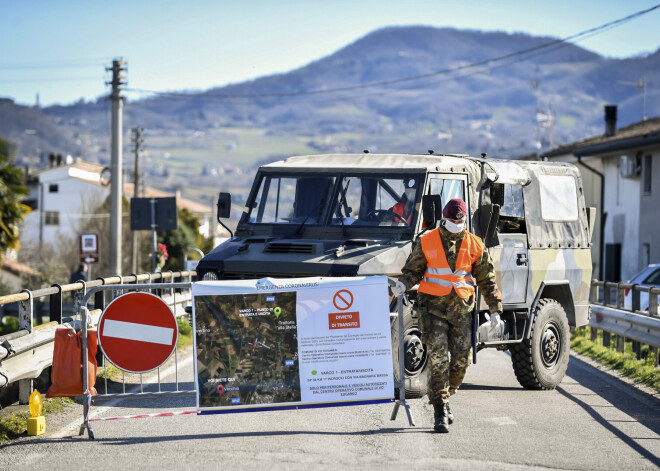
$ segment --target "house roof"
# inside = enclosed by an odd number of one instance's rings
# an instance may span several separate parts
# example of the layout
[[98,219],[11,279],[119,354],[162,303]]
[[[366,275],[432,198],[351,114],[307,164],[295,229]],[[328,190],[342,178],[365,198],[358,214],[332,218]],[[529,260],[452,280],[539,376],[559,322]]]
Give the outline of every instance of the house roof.
[[5,270],[17,275],[24,273],[32,275],[39,273],[27,265],[26,265],[10,258],[2,254],[1,258],[2,262],[2,270]]
[[[69,177],[100,185],[102,184],[101,177],[102,172],[109,167],[100,164],[84,161],[77,157],[71,164],[44,168],[36,173],[40,175],[47,172],[55,170],[67,169]],[[194,213],[210,213],[213,209],[209,206],[177,195],[177,207],[187,209]],[[146,187],[144,197],[170,197],[176,195],[151,187]],[[134,197],[134,183],[124,183],[123,188],[125,196]]]
[[660,117],[654,117],[616,130],[615,134],[611,136],[601,135],[588,138],[552,149],[542,155],[550,157],[568,154],[572,154],[582,156],[593,155],[651,145],[660,144]]

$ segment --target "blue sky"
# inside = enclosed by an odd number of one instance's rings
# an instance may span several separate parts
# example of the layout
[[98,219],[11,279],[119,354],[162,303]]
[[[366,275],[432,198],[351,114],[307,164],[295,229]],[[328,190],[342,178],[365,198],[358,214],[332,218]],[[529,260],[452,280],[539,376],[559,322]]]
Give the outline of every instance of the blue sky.
[[[122,57],[128,64],[128,87],[156,91],[199,90],[291,70],[328,55],[379,28],[397,25],[422,25],[494,31],[523,32],[539,36],[565,37],[651,7],[660,1],[621,0],[488,0],[349,0],[324,1],[298,0],[189,0],[185,1],[151,0],[126,1],[20,0],[0,0],[0,97],[9,97],[22,104],[34,104],[38,93],[42,105],[67,104],[80,99],[93,99],[108,92],[106,68],[114,58]],[[657,51],[660,46],[660,13],[660,8],[644,16],[580,42],[580,46],[609,57],[625,57]]]

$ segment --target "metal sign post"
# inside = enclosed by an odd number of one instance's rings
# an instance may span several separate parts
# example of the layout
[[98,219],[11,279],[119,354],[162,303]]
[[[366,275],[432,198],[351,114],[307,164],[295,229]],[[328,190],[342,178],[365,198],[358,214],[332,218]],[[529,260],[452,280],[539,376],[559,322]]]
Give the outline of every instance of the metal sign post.
[[176,197],[167,197],[163,198],[131,198],[131,230],[152,230],[152,272],[156,271],[157,230],[169,230],[178,228],[178,221],[176,205]]
[[92,278],[91,263],[98,263],[100,256],[99,233],[79,233],[79,262],[88,264],[88,279]]

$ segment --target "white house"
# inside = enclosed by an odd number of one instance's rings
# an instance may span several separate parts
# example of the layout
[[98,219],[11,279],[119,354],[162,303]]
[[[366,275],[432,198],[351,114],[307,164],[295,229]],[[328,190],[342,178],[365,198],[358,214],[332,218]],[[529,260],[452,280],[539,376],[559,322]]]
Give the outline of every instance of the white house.
[[[20,241],[23,246],[38,246],[44,243],[56,243],[60,241],[69,241],[78,235],[81,219],[92,217],[109,217],[93,213],[103,203],[110,194],[109,178],[110,174],[109,168],[99,164],[91,163],[76,159],[69,164],[54,164],[50,167],[40,170],[28,178],[27,185],[30,190],[30,194],[25,202],[33,209],[25,218],[21,226]],[[211,224],[213,216],[211,207],[182,197],[177,191],[177,207],[188,209],[200,219],[200,233],[208,237],[210,229],[216,226]],[[144,191],[143,197],[163,197],[176,195],[147,187]],[[133,197],[133,184],[124,184],[124,195],[128,198]]]
[[33,209],[25,218],[21,226],[20,241],[23,246],[35,246],[70,239],[76,235],[79,229],[81,218],[94,212],[109,194],[110,188],[102,183],[102,175],[105,179],[107,166],[77,160],[69,164],[54,165],[39,171],[28,179],[27,185],[31,193],[25,203]]
[[650,263],[660,263],[660,117],[645,120],[616,130],[616,106],[605,106],[605,133],[548,151],[542,157],[551,160],[568,161],[576,164],[581,168],[586,204],[597,208],[596,228],[593,237],[594,276],[609,281],[626,281]]

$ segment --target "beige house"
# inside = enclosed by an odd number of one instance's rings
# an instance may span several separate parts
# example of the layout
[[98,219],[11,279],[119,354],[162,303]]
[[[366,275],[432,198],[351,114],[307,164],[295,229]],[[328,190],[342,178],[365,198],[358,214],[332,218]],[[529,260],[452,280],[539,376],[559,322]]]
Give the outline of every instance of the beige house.
[[605,133],[553,149],[541,154],[542,159],[570,162],[580,166],[587,205],[597,207],[597,217],[593,240],[594,277],[611,281],[626,281],[650,263],[660,263],[660,117],[649,119],[618,129],[616,123],[617,111],[616,106],[605,106]]

